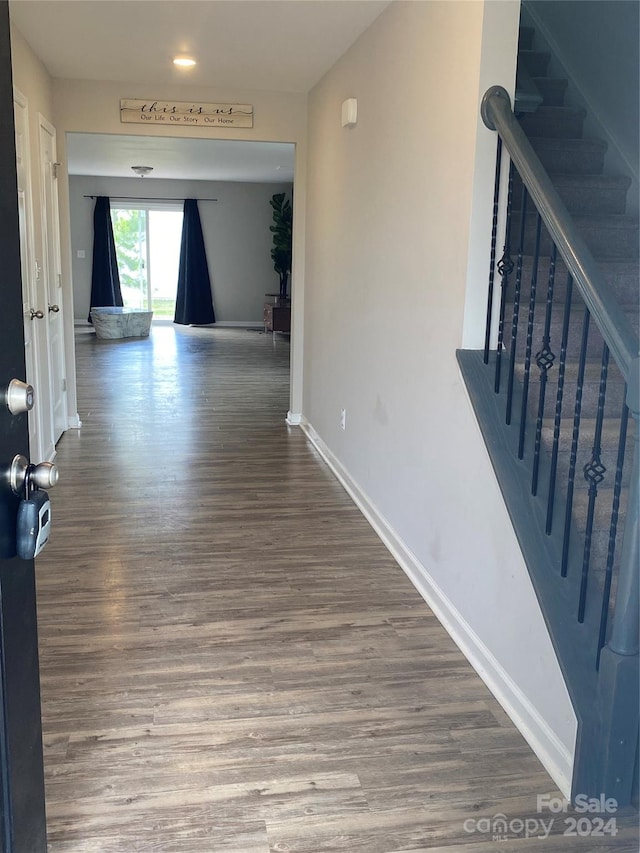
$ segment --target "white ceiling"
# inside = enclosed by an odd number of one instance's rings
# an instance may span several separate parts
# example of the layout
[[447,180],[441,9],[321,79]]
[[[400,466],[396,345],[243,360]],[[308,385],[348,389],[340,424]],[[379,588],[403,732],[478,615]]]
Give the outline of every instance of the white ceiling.
[[[136,82],[158,87],[164,85],[204,86],[234,90],[265,90],[307,93],[388,4],[391,0],[10,0],[11,19],[54,78]],[[264,181],[288,181],[293,179],[294,150],[293,145],[94,134],[71,134],[68,140],[68,162],[70,174],[132,176],[131,165],[150,165],[155,168],[150,178]],[[189,55],[198,61],[193,69],[178,71],[170,60],[177,54]]]
[[[10,0],[11,18],[53,77],[61,78],[192,85],[231,89],[250,89],[307,93],[388,4],[387,0]],[[198,63],[193,69],[180,71],[171,62],[176,54],[190,54]]]
[[67,154],[70,174],[124,177],[135,177],[131,165],[151,165],[154,171],[144,180],[151,180],[155,178],[197,180],[271,182],[292,182],[294,177],[295,145],[286,143],[246,142],[222,140],[73,133],[67,137]]

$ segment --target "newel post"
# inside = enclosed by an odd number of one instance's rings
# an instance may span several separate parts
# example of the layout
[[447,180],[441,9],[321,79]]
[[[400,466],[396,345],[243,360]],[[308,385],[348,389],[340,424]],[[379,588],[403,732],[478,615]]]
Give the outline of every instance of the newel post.
[[626,520],[611,636],[601,655],[598,686],[599,721],[600,725],[599,749],[601,754],[600,791],[617,799],[620,805],[629,803],[632,795],[638,734],[640,701],[639,697],[640,667],[639,657],[640,565],[640,510],[639,497],[640,475],[640,361],[637,357],[632,364],[627,386],[627,404],[634,421],[634,447]]

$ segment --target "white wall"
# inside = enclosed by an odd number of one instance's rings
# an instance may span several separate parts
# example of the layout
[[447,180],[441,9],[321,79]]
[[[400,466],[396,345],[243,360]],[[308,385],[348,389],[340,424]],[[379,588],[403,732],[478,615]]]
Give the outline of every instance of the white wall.
[[[488,232],[492,199],[477,179],[476,158],[495,151],[495,138],[488,147],[478,117],[485,63],[495,51],[508,59],[492,82],[513,89],[519,4],[515,2],[404,2],[391,5],[310,93],[309,132],[304,402],[306,429],[368,514],[407,571],[505,705],[564,790],[568,792],[576,727],[574,713],[514,534],[457,367],[455,351],[461,345],[467,280],[487,275],[489,243],[482,258],[470,254],[480,271],[468,269],[467,252],[477,230]],[[340,128],[340,105],[347,96],[358,99],[358,124],[352,129]],[[346,408],[346,431],[339,429],[340,409]],[[484,213],[478,210],[484,192]]]
[[[269,230],[272,220],[271,196],[279,191],[291,194],[291,184],[186,181],[147,179],[133,178],[114,178],[91,176],[70,176],[69,193],[71,224],[72,272],[74,292],[74,310],[76,320],[86,320],[90,304],[94,201],[85,195],[104,195],[115,198],[143,196],[150,198],[217,198],[217,202],[200,201],[199,207],[217,322],[244,323],[261,325],[265,293],[278,292],[279,282],[270,257],[273,236]],[[85,250],[85,259],[77,258],[77,250]]]

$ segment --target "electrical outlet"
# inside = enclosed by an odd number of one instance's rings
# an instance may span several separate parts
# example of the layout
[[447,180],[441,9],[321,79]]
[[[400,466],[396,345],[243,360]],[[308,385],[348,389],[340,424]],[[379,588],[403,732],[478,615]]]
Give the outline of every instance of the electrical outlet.
[[346,430],[346,409],[341,409],[340,418],[340,426],[343,431]]

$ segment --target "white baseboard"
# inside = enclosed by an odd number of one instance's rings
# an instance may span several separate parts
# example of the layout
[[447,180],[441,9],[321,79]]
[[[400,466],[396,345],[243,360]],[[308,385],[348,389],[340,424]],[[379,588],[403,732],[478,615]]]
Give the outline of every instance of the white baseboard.
[[217,327],[227,327],[250,328],[255,328],[264,329],[264,323],[262,319],[251,321],[216,321],[214,325]]
[[[213,324],[208,324],[212,327],[227,327],[250,328],[264,329],[264,324],[262,319],[257,320],[237,321],[217,321]],[[75,318],[74,321],[74,326],[79,327],[93,327],[87,320]],[[155,320],[154,323],[160,323],[173,324],[172,320],[167,318]]]
[[355,503],[451,637],[527,741],[564,796],[570,797],[573,762],[572,754],[560,741],[531,702],[509,675],[439,587],[426,569],[389,524],[303,416],[296,415],[298,423],[331,470]]
[[82,423],[78,413],[73,414],[75,415],[69,416],[68,421],[68,429],[79,429],[82,427]]
[[286,423],[291,426],[302,426],[304,419],[302,413],[293,413],[289,411],[285,419]]

